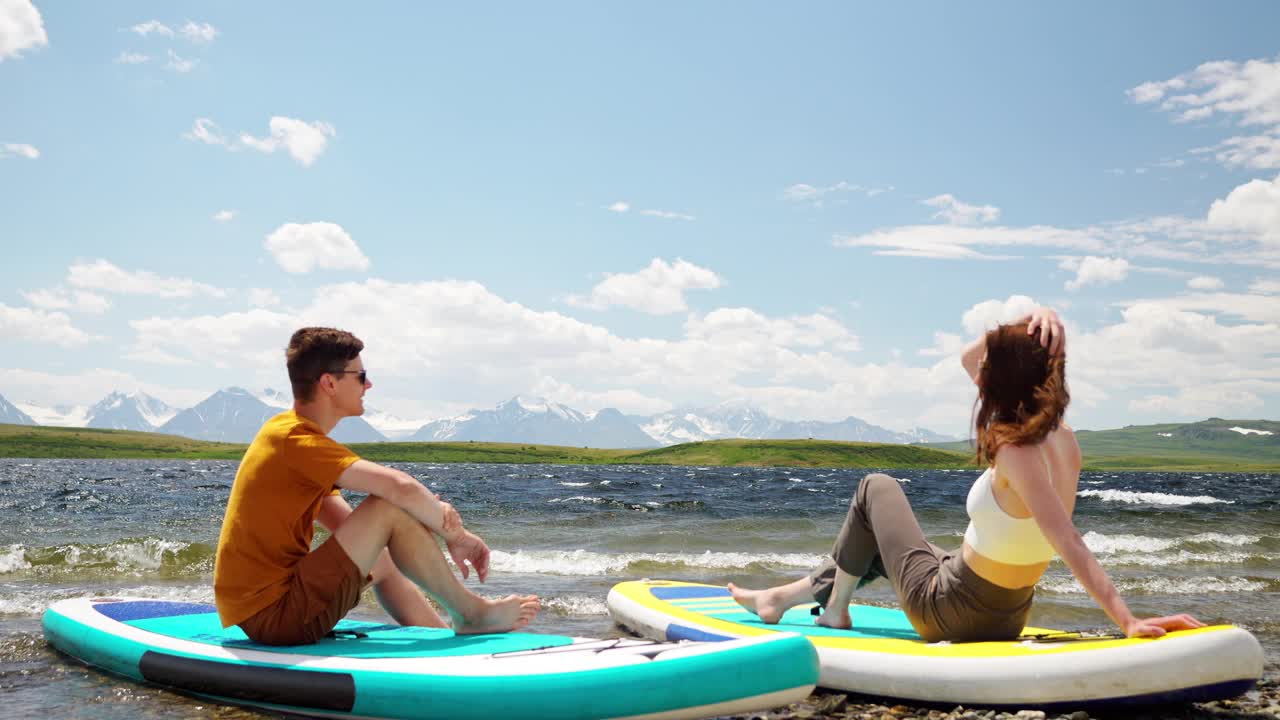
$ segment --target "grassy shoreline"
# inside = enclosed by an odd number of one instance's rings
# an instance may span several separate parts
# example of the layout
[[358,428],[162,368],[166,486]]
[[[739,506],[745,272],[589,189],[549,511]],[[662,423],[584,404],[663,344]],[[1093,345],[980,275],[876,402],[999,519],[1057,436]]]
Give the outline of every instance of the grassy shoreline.
[[[357,444],[350,446],[365,459],[382,462],[577,464],[642,464],[722,466],[973,469],[972,454],[951,449],[904,445],[812,440],[717,440],[643,450],[584,448],[518,443],[474,442],[396,442]],[[0,458],[153,459],[240,459],[247,445],[194,440],[176,436],[127,431],[0,424]],[[1280,462],[1251,462],[1241,457],[1180,455],[1174,457],[1155,455],[1091,455],[1086,445],[1085,471],[1280,472]]]

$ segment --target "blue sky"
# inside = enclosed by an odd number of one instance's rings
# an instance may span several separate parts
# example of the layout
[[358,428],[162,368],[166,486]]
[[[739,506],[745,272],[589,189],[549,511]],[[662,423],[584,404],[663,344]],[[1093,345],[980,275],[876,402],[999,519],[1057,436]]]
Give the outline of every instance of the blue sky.
[[964,432],[973,394],[953,355],[980,328],[1047,302],[1068,319],[1072,423],[1088,428],[1218,417],[1280,418],[1280,6],[1246,2],[1227,12],[1207,3],[965,4],[492,4],[480,9],[421,4],[127,2],[80,4],[0,0],[0,233],[8,281],[0,292],[0,328],[10,352],[0,367],[0,395],[21,404],[88,405],[112,390],[140,390],[185,407],[223,386],[286,386],[280,351],[293,327],[312,323],[342,326],[366,339],[372,406],[414,419],[430,419],[529,393],[588,410],[609,406],[638,414],[741,398],[788,419],[862,418],[889,427]]

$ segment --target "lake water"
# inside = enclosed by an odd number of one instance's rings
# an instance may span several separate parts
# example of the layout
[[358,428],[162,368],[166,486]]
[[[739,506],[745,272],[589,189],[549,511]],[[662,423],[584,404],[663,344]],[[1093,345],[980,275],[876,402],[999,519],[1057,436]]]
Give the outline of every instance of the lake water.
[[[484,593],[537,592],[545,607],[531,631],[599,637],[620,635],[607,614],[604,597],[615,582],[646,577],[764,586],[799,577],[821,560],[844,518],[851,493],[867,470],[640,466],[454,465],[395,463],[456,505],[468,526],[486,539],[494,552],[490,580],[478,589]],[[78,460],[0,460],[0,716],[122,719],[145,717],[265,717],[260,713],[218,705],[130,683],[86,668],[47,649],[40,632],[40,614],[52,601],[85,595],[131,595],[212,603],[212,565],[222,515],[238,463],[232,461]],[[1263,644],[1272,673],[1280,650],[1280,474],[1105,472],[1082,474],[1075,522],[1130,604],[1140,614],[1190,612],[1209,622],[1232,622],[1251,630]],[[895,470],[930,540],[945,548],[958,547],[965,527],[964,500],[975,471]],[[1066,629],[1113,629],[1061,563],[1056,561],[1038,587],[1031,623]],[[860,591],[854,601],[893,606],[892,590],[882,581]],[[354,616],[384,618],[369,592]]]

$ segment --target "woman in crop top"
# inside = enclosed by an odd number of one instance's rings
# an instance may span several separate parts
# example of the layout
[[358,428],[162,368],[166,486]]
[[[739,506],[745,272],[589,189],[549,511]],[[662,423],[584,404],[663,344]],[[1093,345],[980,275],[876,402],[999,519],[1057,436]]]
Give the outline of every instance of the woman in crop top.
[[969,490],[966,506],[970,520],[961,548],[948,553],[927,541],[897,480],[885,474],[870,474],[861,481],[829,559],[806,578],[762,591],[728,585],[736,601],[768,623],[776,623],[789,607],[815,600],[826,609],[816,622],[834,628],[851,628],[848,606],[853,590],[883,575],[888,577],[910,622],[922,638],[929,642],[1003,640],[1017,637],[1026,623],[1036,584],[1054,557],[1060,557],[1085,589],[1127,636],[1162,636],[1166,631],[1201,627],[1205,624],[1186,614],[1146,619],[1135,618],[1083,541],[1072,520],[1082,455],[1072,430],[1062,422],[1069,399],[1065,378],[1065,335],[1057,313],[1042,307],[1015,323],[986,332],[963,351],[961,362],[977,386],[975,425],[978,462],[990,465]]

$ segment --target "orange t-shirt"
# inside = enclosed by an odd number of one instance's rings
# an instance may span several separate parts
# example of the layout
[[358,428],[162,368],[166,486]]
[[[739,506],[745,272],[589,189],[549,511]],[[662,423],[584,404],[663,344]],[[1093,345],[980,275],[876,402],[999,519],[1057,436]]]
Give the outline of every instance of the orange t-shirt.
[[268,419],[249,446],[241,462],[227,504],[215,559],[214,582],[215,601],[223,627],[238,624],[275,602],[286,592],[293,567],[310,552],[314,526],[323,498],[338,492],[335,486],[338,477],[360,457],[327,436],[316,424],[289,410]]

